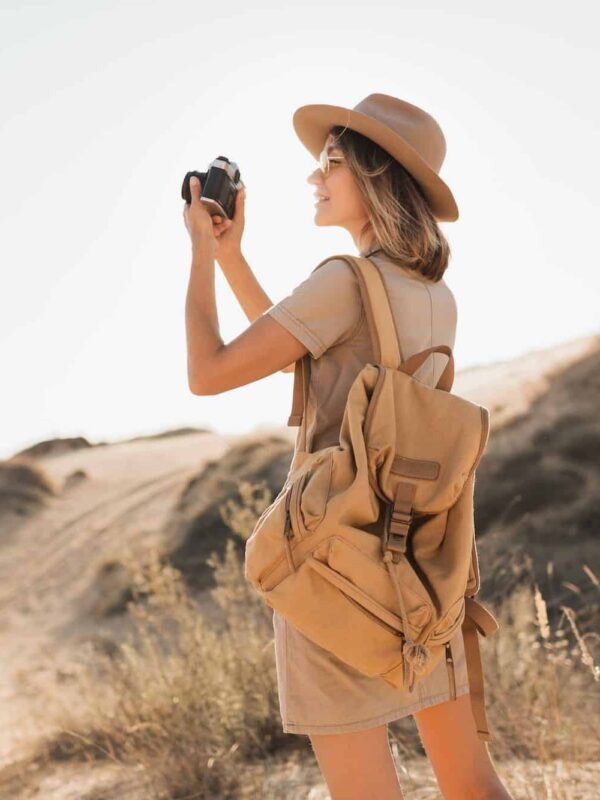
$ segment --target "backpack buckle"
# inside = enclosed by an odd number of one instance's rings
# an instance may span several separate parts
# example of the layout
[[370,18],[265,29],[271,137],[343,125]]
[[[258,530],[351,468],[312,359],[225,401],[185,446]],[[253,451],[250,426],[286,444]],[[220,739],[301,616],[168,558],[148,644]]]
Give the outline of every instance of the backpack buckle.
[[392,552],[394,562],[398,561],[401,553],[406,553],[409,530],[413,517],[412,501],[414,497],[416,486],[408,483],[400,482],[397,487],[395,499],[393,505],[389,504],[382,536],[382,550],[384,554],[388,551]]
[[382,539],[382,549],[384,553],[389,550],[395,553],[405,553],[407,548],[407,540],[410,523],[412,518],[412,514],[407,514],[394,510],[387,517],[387,523],[384,529]]
[[393,508],[390,519],[389,520],[388,529],[391,534],[396,534],[405,537],[408,535],[408,531],[412,518],[412,512],[404,512]]

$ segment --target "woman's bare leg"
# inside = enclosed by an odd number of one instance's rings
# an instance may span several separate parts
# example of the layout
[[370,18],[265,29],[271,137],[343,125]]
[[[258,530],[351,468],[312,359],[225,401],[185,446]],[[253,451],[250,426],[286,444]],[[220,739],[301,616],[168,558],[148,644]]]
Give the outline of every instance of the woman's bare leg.
[[388,738],[388,726],[384,725],[360,731],[345,733],[312,735],[309,737],[319,765],[325,779],[332,800],[367,800],[371,798],[379,800],[404,800],[400,786]]
[[424,709],[414,714],[421,740],[429,758],[441,791],[445,800],[513,800],[512,796],[504,786],[496,771],[488,749],[487,742],[478,738],[470,704],[469,693],[456,698]]

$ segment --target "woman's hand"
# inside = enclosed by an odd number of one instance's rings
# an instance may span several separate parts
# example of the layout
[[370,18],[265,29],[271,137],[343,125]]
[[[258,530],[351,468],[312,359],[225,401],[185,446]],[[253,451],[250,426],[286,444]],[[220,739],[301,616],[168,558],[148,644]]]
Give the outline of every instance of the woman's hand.
[[232,255],[237,254],[241,252],[241,241],[244,229],[245,221],[245,203],[246,189],[244,184],[236,194],[234,210],[234,215],[231,220],[223,219],[218,215],[213,216],[213,220],[215,224],[215,235],[217,238],[217,247],[216,256],[217,260],[223,261]]
[[205,205],[200,199],[202,189],[199,179],[195,176],[191,176],[190,183],[191,204],[184,203],[183,213],[184,221],[192,242],[193,247],[201,241],[209,240],[213,247],[216,259],[241,249],[241,239],[244,227],[244,211],[245,185],[236,194],[234,218],[232,220],[224,219],[219,215],[210,215]]

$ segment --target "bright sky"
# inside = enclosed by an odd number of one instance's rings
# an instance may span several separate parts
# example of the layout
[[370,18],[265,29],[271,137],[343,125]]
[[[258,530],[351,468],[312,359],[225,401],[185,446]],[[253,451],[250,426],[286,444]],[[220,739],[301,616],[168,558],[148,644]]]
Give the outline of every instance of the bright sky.
[[[314,198],[306,177],[316,166],[292,130],[292,112],[306,103],[330,103],[351,108],[373,91],[391,94],[423,107],[439,121],[449,150],[440,174],[453,190],[462,216],[456,223],[441,223],[453,253],[445,278],[456,296],[459,314],[455,356],[457,369],[503,359],[593,333],[599,329],[600,281],[597,248],[600,113],[597,100],[599,4],[592,2],[422,2],[240,3],[50,1],[40,4],[0,0],[0,61],[4,81],[0,111],[0,231],[2,274],[0,293],[0,354],[3,376],[0,458],[45,438],[82,435],[98,442],[190,425],[241,433],[263,424],[285,425],[290,411],[293,374],[279,374],[214,397],[193,396],[187,387],[184,307],[190,263],[190,241],[182,220],[181,182],[188,169],[204,170],[221,153],[238,162],[247,190],[244,254],[273,303],[287,295],[325,256],[357,252],[346,230],[314,226]],[[249,324],[217,265],[217,290],[221,335],[229,342]]]

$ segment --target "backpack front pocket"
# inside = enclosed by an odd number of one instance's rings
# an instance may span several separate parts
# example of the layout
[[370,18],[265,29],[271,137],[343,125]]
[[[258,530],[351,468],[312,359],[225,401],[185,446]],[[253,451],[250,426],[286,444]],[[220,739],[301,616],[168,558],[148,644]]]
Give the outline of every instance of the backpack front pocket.
[[[397,595],[390,576],[382,560],[380,536],[354,530],[348,537],[332,536],[323,541],[312,553],[313,559],[319,563],[312,565],[337,585],[340,589],[393,626],[398,619],[398,626],[402,631],[402,625]],[[398,572],[408,619],[407,635],[411,638],[416,638],[421,630],[431,620],[434,610],[430,596],[408,562],[400,562],[395,568]]]
[[329,577],[314,567],[313,561],[309,555],[296,570],[263,595],[267,604],[275,609],[308,638],[363,674],[372,677],[393,672],[400,686],[403,680],[402,634],[398,627],[400,622],[388,613],[387,622],[340,589]]
[[[365,675],[381,677],[392,685],[403,688],[405,679],[402,649],[405,640],[403,620],[396,610],[396,600],[393,586],[386,568],[377,561],[374,548],[380,545],[378,538],[362,533],[369,539],[362,542],[374,552],[362,552],[358,546],[339,536],[326,537],[310,550],[305,549],[296,570],[271,583],[271,588],[263,593],[265,602],[284,616],[310,639]],[[406,590],[409,613],[409,636],[415,638],[420,627],[427,624],[431,617],[431,607],[413,590]],[[433,670],[443,655],[443,647],[432,649],[432,658],[423,675]]]
[[383,606],[349,580],[313,556],[307,556],[306,562],[323,577],[334,585],[356,606],[369,617],[395,635],[400,636],[403,632],[403,625],[400,617]]

